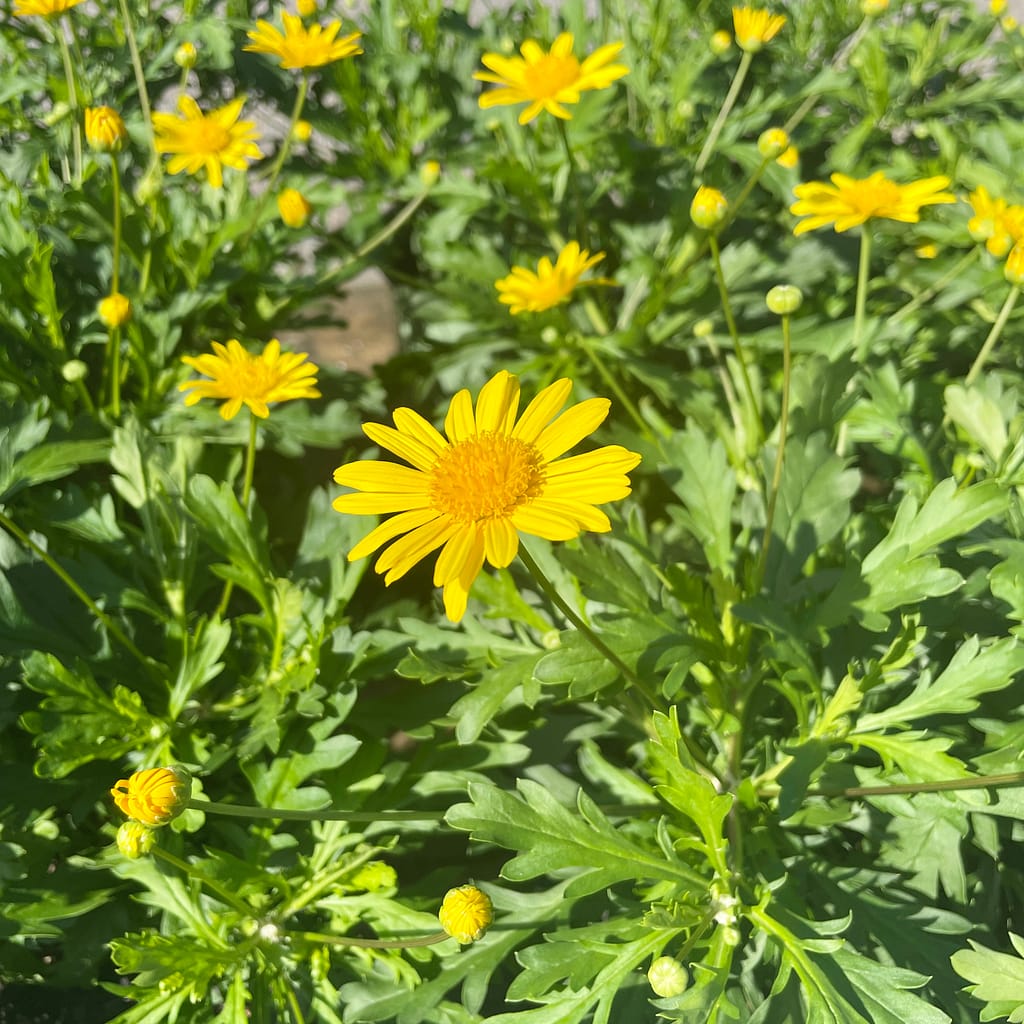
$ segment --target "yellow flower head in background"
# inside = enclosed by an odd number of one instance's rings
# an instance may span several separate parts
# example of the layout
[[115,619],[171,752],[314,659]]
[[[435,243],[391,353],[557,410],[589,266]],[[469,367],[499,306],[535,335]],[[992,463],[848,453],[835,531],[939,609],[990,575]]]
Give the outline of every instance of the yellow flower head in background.
[[389,586],[439,547],[433,577],[435,586],[442,586],[446,615],[457,623],[465,613],[469,591],[485,560],[498,569],[508,566],[518,551],[518,531],[553,541],[573,539],[583,531],[608,532],[612,527],[606,515],[595,506],[622,499],[631,492],[627,473],[639,463],[641,456],[615,444],[561,459],[604,421],[611,405],[605,398],[590,398],[561,413],[573,383],[564,377],[542,390],[517,419],[520,395],[518,377],[501,370],[481,390],[474,408],[469,390],[460,390],[451,401],[444,427],[447,439],[413,410],[401,407],[393,413],[394,428],[376,423],[363,424],[367,436],[411,465],[374,461],[351,462],[335,471],[335,482],[354,490],[333,500],[334,509],[343,513],[390,516],[348,552],[349,561],[367,556],[392,540],[374,565]]
[[474,79],[501,87],[481,93],[479,106],[485,109],[501,105],[530,104],[519,114],[519,124],[527,124],[545,110],[560,119],[571,120],[571,114],[563,104],[578,104],[582,92],[607,88],[616,80],[630,73],[626,65],[610,63],[624,47],[622,42],[606,44],[580,62],[573,54],[574,36],[569,33],[561,33],[546,53],[535,40],[526,40],[519,49],[523,57],[509,57],[494,53],[485,53],[481,60],[489,71],[473,73]]
[[58,16],[82,2],[82,0],[16,0],[13,12],[15,16],[32,16],[53,17]]
[[861,13],[866,17],[875,17],[879,16],[887,11],[889,4],[889,0],[861,0],[860,5]]
[[130,300],[124,295],[119,292],[114,292],[100,300],[97,307],[97,314],[101,322],[107,327],[112,330],[122,326],[130,320],[132,315],[132,306]]
[[120,779],[110,791],[116,805],[127,817],[143,825],[153,828],[165,825],[179,815],[186,807],[191,795],[191,773],[179,766],[172,766],[137,771],[127,779]]
[[246,51],[269,54],[280,58],[281,66],[287,69],[304,69],[322,66],[364,52],[358,44],[361,34],[357,31],[341,38],[336,38],[341,28],[341,22],[337,20],[323,26],[316,24],[306,28],[300,17],[282,11],[283,33],[264,19],[258,20],[256,30],[246,33],[253,44],[243,47]]
[[292,130],[292,136],[293,140],[303,143],[308,142],[312,135],[313,127],[309,120],[300,119],[294,122]]
[[314,14],[318,8],[317,0],[296,0],[296,10],[299,16],[304,17],[308,17]]
[[773,15],[766,9],[753,8],[748,6],[732,8],[735,40],[738,47],[747,52],[753,53],[762,49],[764,45],[774,38],[785,24],[787,20],[786,15]]
[[[495,282],[500,302],[510,306],[510,312],[515,315],[524,312],[541,312],[567,301],[580,282],[581,275],[601,261],[605,255],[602,251],[592,256],[576,242],[572,242],[563,247],[553,266],[549,257],[541,257],[536,272],[520,266],[513,266],[509,275]],[[612,283],[604,279],[593,279],[582,284],[587,285]]]
[[290,228],[300,228],[305,225],[313,208],[306,198],[297,190],[293,188],[286,188],[277,196],[277,204],[279,213],[283,222]]
[[799,151],[796,146],[790,145],[784,152],[780,154],[776,160],[777,164],[787,169],[793,169],[799,164]]
[[86,107],[84,114],[85,137],[90,147],[97,152],[116,152],[120,150],[127,136],[127,131],[123,120],[116,110],[108,106]]
[[231,339],[225,345],[212,341],[214,353],[182,357],[183,362],[211,380],[190,380],[179,386],[179,391],[189,391],[184,403],[190,407],[203,398],[226,399],[219,412],[223,419],[231,420],[245,404],[257,418],[266,418],[269,414],[268,404],[303,398],[319,398],[321,393],[315,387],[318,367],[306,361],[308,357],[306,353],[283,353],[276,338],[267,343],[261,355],[250,354],[237,340]]
[[810,182],[796,186],[794,192],[798,201],[789,208],[792,213],[805,218],[796,225],[793,234],[798,235],[830,225],[838,232],[843,232],[873,219],[888,219],[914,224],[920,220],[920,210],[923,206],[956,202],[955,196],[945,190],[951,182],[944,176],[936,176],[902,185],[892,181],[879,171],[865,179],[855,179],[839,173],[831,175],[832,185],[822,182]]
[[1004,275],[1006,280],[1015,287],[1021,287],[1024,283],[1024,242],[1017,242],[1010,251],[1004,266]]
[[989,253],[997,258],[1005,257],[1015,243],[1024,238],[1024,207],[1008,204],[1004,198],[992,198],[984,186],[980,186],[967,197],[973,213],[966,226],[974,242],[984,242]]
[[449,890],[445,896],[438,917],[444,931],[464,945],[469,944],[481,938],[493,919],[493,906],[489,897],[477,887],[470,885],[463,885]]
[[262,154],[255,142],[260,137],[253,122],[238,120],[245,100],[238,98],[207,115],[203,114],[195,100],[183,94],[177,103],[182,115],[154,112],[155,145],[158,153],[172,155],[167,169],[172,175],[183,171],[196,175],[205,168],[210,185],[215,188],[223,187],[223,167],[246,171],[248,160],[261,158]]

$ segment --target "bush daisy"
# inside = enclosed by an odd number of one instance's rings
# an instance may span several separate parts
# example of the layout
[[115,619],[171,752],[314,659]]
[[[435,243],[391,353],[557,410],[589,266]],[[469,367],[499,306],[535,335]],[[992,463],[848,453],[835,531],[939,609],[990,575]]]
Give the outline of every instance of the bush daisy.
[[361,34],[357,31],[338,39],[342,22],[335,20],[326,25],[315,24],[307,28],[300,17],[282,11],[283,33],[264,19],[258,20],[256,29],[247,33],[252,43],[244,48],[248,52],[264,53],[278,57],[284,69],[304,69],[322,66],[364,52],[358,44]]
[[759,51],[767,43],[774,38],[785,24],[788,19],[783,15],[772,15],[768,10],[749,7],[734,7],[732,10],[736,45],[742,50],[752,53]]
[[563,104],[578,104],[582,92],[606,88],[630,71],[624,64],[611,63],[623,48],[624,43],[616,42],[601,46],[581,62],[573,54],[573,34],[563,32],[555,40],[549,52],[545,52],[535,40],[528,40],[519,48],[523,57],[509,57],[495,53],[485,53],[481,59],[489,71],[473,73],[474,79],[501,87],[483,92],[479,98],[479,106],[485,109],[499,105],[530,104],[519,115],[519,124],[527,124],[544,110],[561,119],[571,119],[571,114]]
[[134,773],[127,779],[120,779],[110,791],[117,807],[129,818],[146,826],[159,827],[167,824],[184,810],[191,796],[192,777],[187,770],[179,766],[171,766],[143,770]]
[[32,16],[53,17],[58,16],[81,3],[83,0],[16,0],[13,12],[14,16]]
[[179,386],[179,391],[188,391],[184,404],[192,406],[203,398],[226,399],[219,412],[223,419],[231,420],[245,404],[257,418],[266,418],[269,414],[268,404],[296,399],[321,397],[315,386],[318,367],[308,362],[306,353],[282,353],[279,342],[274,338],[266,345],[262,354],[258,355],[247,352],[237,340],[231,338],[226,345],[212,341],[213,353],[182,357],[183,362],[211,380],[189,380]]
[[437,548],[442,549],[434,568],[434,584],[443,587],[447,618],[458,622],[465,612],[469,591],[485,560],[498,569],[509,565],[519,549],[518,531],[554,541],[572,539],[585,530],[605,533],[612,527],[606,515],[595,506],[621,499],[631,492],[626,473],[638,464],[641,456],[615,444],[564,459],[560,458],[604,422],[611,403],[605,398],[588,398],[560,415],[573,383],[564,377],[542,390],[517,420],[520,393],[518,378],[501,370],[482,388],[474,408],[468,389],[458,392],[452,400],[445,421],[446,438],[410,408],[400,408],[393,413],[394,428],[372,422],[362,427],[367,436],[411,465],[372,461],[353,462],[335,470],[334,481],[354,490],[335,499],[334,508],[341,513],[390,515],[349,552],[349,561],[364,557],[391,541],[374,566],[391,585]]
[[946,176],[936,176],[902,185],[892,181],[881,172],[877,172],[865,179],[857,179],[838,173],[831,175],[831,185],[823,182],[811,182],[799,185],[793,190],[798,201],[790,207],[791,213],[805,218],[794,227],[795,235],[831,225],[840,233],[874,219],[887,219],[916,224],[920,218],[920,208],[929,205],[952,203],[956,201],[951,193],[944,191],[951,182]]
[[[509,306],[512,314],[527,312],[541,312],[567,301],[580,282],[581,275],[601,261],[605,255],[602,251],[593,255],[574,241],[562,248],[554,265],[547,256],[540,258],[536,272],[520,266],[513,266],[509,275],[495,282],[499,301]],[[581,284],[587,285],[612,283],[604,279],[592,279]]]
[[177,103],[181,114],[155,113],[153,117],[156,152],[172,156],[167,166],[169,173],[174,174],[184,171],[195,175],[205,168],[210,185],[215,188],[223,187],[223,167],[246,170],[248,160],[259,159],[262,154],[255,141],[260,137],[253,122],[238,120],[245,100],[238,98],[205,116],[193,98],[182,95]]

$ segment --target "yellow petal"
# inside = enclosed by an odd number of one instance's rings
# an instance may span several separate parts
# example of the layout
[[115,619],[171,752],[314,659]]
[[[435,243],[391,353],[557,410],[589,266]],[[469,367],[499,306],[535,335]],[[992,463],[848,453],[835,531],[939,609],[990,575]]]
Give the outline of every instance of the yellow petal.
[[382,424],[366,423],[363,427],[364,433],[377,444],[403,459],[420,471],[429,472],[436,460],[436,453],[416,438]]
[[347,557],[349,561],[354,561],[371,554],[384,544],[398,536],[421,526],[435,518],[438,512],[430,508],[406,511],[393,516],[376,527],[352,548]]
[[476,434],[476,429],[470,393],[467,389],[462,389],[452,399],[445,421],[445,431],[451,443],[457,443]]
[[367,460],[347,464],[336,469],[333,476],[336,483],[363,491],[397,494],[406,493],[416,493],[426,496],[429,492],[430,482],[428,477],[421,471],[397,464]]
[[353,514],[373,514],[382,515],[429,507],[429,499],[425,499],[422,494],[400,494],[352,492],[335,498],[331,506],[338,512]]
[[434,585],[443,586],[459,576],[463,570],[467,559],[475,548],[479,529],[475,524],[465,524],[447,540],[436,562],[433,577]]
[[610,400],[603,398],[591,398],[569,409],[543,430],[534,443],[547,462],[553,460],[572,448],[597,428],[607,416],[610,409]]
[[442,515],[407,534],[384,551],[374,566],[376,572],[385,574],[385,582],[388,586],[407,572],[416,564],[445,542],[460,526],[452,521],[450,516]]
[[476,428],[478,432],[497,432],[505,434],[512,428],[518,408],[519,396],[519,387],[518,378],[503,369],[490,379],[479,392],[476,405]]
[[567,378],[562,378],[542,390],[529,404],[511,434],[527,443],[534,443],[547,424],[557,415],[564,405],[572,389],[572,382]]
[[460,622],[466,609],[470,589],[482,567],[484,555],[484,541],[478,531],[476,543],[464,565],[463,572],[444,587],[443,598],[447,617],[453,622]]
[[413,410],[403,407],[395,410],[392,415],[396,428],[403,433],[411,436],[436,454],[440,454],[448,445],[440,433],[426,420]]
[[517,530],[552,541],[560,541],[574,539],[581,531],[574,520],[554,511],[538,506],[537,501],[517,508],[511,517],[511,523]]
[[511,522],[506,518],[488,520],[484,525],[483,532],[486,559],[493,566],[497,568],[503,568],[510,564],[518,550],[518,534]]

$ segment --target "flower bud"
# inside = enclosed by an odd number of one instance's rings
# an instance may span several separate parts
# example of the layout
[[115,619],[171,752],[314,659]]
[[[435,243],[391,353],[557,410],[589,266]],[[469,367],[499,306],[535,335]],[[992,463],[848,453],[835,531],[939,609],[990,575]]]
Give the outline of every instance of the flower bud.
[[108,106],[87,107],[84,114],[85,134],[88,145],[96,152],[119,152],[123,147],[127,134],[124,121],[114,109]]
[[989,11],[992,16],[998,18],[1005,12],[1007,4],[1007,0],[990,0]]
[[121,327],[131,319],[132,313],[131,301],[123,294],[117,292],[109,295],[99,301],[97,308],[97,314],[101,322],[108,328],[112,330]]
[[710,336],[714,333],[714,322],[709,318],[703,318],[694,323],[692,330],[694,337],[700,339],[706,338]]
[[198,55],[196,46],[191,42],[184,42],[177,47],[173,56],[174,63],[179,67],[185,70],[191,70],[197,63]]
[[925,243],[915,247],[914,254],[920,259],[925,259],[929,260],[937,257],[939,251],[937,246],[933,243]]
[[1020,26],[1018,21],[1013,15],[1006,15],[1000,19],[1000,25],[1004,32],[1009,34],[1015,31]]
[[119,852],[128,859],[136,859],[149,854],[155,844],[156,836],[154,831],[146,825],[134,820],[129,820],[122,823],[117,832],[116,841]]
[[799,161],[799,151],[796,146],[790,145],[786,150],[777,157],[776,162],[779,165],[787,169],[791,169],[796,167]]
[[312,134],[312,126],[310,122],[303,119],[299,119],[294,124],[292,128],[292,137],[294,141],[302,143],[308,142]]
[[770,289],[766,297],[766,305],[771,312],[779,316],[785,316],[796,312],[802,304],[803,296],[799,288],[791,285],[779,285]]
[[191,795],[191,774],[184,768],[177,765],[137,771],[127,779],[119,780],[110,791],[117,806],[126,816],[141,824],[156,828],[167,824],[185,810]]
[[481,938],[493,919],[493,907],[490,898],[478,888],[467,884],[449,890],[445,896],[438,916],[441,926],[447,934],[462,944],[469,944]]
[[709,47],[712,53],[719,56],[723,55],[728,52],[732,45],[732,36],[727,30],[720,30],[713,33],[709,41]]
[[300,228],[305,225],[313,208],[303,195],[296,189],[289,188],[282,191],[277,198],[277,205],[282,220],[289,228]]
[[717,189],[701,185],[691,203],[690,214],[692,222],[700,228],[711,231],[720,226],[723,222],[728,211],[728,204],[724,194]]
[[1024,286],[1024,241],[1016,243],[1010,251],[1004,266],[1004,277],[1012,285],[1016,287]]
[[318,6],[316,0],[296,0],[296,10],[299,16],[304,18],[309,17],[316,13]]
[[860,10],[862,15],[869,18],[878,16],[884,13],[888,8],[889,4],[889,0],[861,0],[860,5]]
[[779,158],[790,146],[789,134],[783,129],[779,128],[770,128],[761,133],[757,142],[757,147],[761,156],[766,160]]
[[441,166],[439,162],[435,160],[428,160],[420,167],[419,174],[420,180],[423,186],[427,188],[432,187],[439,179],[441,172]]
[[88,374],[88,367],[86,363],[78,359],[73,359],[64,363],[61,369],[62,378],[69,383],[75,383],[84,379]]
[[676,958],[666,955],[655,959],[648,970],[647,977],[652,989],[656,995],[662,998],[674,998],[682,994],[687,988],[689,981],[689,975],[685,967]]

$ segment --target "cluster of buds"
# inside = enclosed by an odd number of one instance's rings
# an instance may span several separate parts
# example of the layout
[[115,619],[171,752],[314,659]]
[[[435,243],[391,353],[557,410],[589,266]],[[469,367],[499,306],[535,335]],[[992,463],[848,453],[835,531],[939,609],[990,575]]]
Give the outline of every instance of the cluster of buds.
[[129,820],[123,823],[117,834],[117,848],[126,857],[134,859],[149,853],[155,842],[153,830],[168,824],[185,810],[191,797],[192,776],[184,767],[170,766],[137,771],[126,779],[119,780],[110,791],[116,805]]

